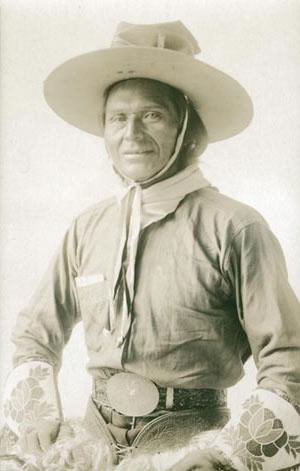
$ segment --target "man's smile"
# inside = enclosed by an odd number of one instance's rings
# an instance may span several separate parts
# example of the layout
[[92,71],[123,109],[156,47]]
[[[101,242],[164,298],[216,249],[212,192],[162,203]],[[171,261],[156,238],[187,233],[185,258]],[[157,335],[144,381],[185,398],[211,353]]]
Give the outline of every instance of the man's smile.
[[153,153],[155,151],[149,150],[144,150],[140,151],[126,151],[122,153],[123,157],[127,160],[138,160],[143,159]]
[[151,153],[154,151],[152,150],[127,150],[122,152],[124,153],[122,154],[127,155],[142,155],[146,154]]

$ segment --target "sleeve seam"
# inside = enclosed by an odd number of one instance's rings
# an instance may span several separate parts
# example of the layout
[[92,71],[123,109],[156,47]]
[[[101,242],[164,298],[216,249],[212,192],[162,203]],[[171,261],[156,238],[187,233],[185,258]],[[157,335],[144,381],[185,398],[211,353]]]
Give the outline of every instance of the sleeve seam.
[[224,255],[222,266],[223,273],[226,273],[226,271],[228,267],[228,262],[232,248],[233,243],[240,235],[240,234],[250,226],[251,226],[263,223],[262,222],[262,221],[255,220],[257,221],[252,221],[244,225],[238,229],[232,237],[227,246],[225,250]]

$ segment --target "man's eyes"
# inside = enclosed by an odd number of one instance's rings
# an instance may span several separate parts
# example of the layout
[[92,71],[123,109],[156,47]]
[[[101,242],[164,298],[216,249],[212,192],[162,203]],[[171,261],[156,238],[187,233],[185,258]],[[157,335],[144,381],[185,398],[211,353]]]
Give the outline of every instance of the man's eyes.
[[118,123],[125,122],[126,120],[126,115],[124,114],[116,114],[118,115],[114,115],[110,117],[110,122],[114,123]]
[[144,114],[143,119],[147,121],[156,121],[160,119],[162,115],[160,112],[156,111],[149,111]]
[[[160,120],[162,116],[162,113],[158,111],[147,111],[140,114],[139,119],[145,122],[154,122]],[[128,117],[126,114],[122,113],[118,113],[110,117],[109,120],[111,123],[122,124],[120,123],[125,123],[127,121]]]

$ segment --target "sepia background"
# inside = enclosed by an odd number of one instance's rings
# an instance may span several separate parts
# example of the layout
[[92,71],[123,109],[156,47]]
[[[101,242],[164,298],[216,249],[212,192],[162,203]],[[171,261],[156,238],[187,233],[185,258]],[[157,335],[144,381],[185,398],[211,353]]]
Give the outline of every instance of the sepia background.
[[[262,213],[281,242],[286,257],[291,284],[300,297],[300,221],[299,210],[300,188],[300,4],[298,0],[146,0],[5,0],[1,4],[1,138],[0,277],[1,389],[11,366],[12,348],[9,337],[18,312],[29,299],[70,222],[82,209],[114,193],[116,184],[101,140],[73,128],[54,115],[43,100],[43,80],[55,66],[73,56],[100,48],[108,47],[117,24],[120,20],[136,23],[147,23],[182,20],[198,40],[202,50],[200,58],[233,76],[243,84],[253,98],[255,113],[251,126],[239,136],[210,146],[202,158],[201,167],[206,177],[224,193],[251,205]],[[63,405],[66,416],[83,414],[90,389],[90,379],[85,370],[86,357],[82,328],[77,326],[64,355],[64,363],[59,379]],[[251,361],[246,366],[247,374],[240,384],[230,390],[230,403],[235,409],[255,383],[255,369]]]

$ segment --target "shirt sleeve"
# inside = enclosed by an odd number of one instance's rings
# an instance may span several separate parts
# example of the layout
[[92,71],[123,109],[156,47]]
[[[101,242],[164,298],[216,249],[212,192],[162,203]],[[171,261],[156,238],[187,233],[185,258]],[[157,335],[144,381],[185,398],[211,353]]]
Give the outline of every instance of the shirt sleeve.
[[247,336],[257,369],[257,383],[260,388],[276,390],[300,405],[300,308],[299,303],[288,281],[286,266],[282,250],[276,238],[265,223],[261,221],[247,225],[236,235],[231,244],[226,263],[228,276],[235,294],[236,304],[240,322]]
[[299,415],[300,393],[300,311],[298,301],[289,284],[284,257],[278,241],[262,220],[245,227],[235,236],[227,253],[226,266],[227,275],[234,290],[239,320],[247,336],[257,369],[257,389],[251,393],[243,405],[241,417],[231,420],[219,434],[215,443],[232,461],[237,470],[264,471],[271,471],[290,468],[300,462],[300,419]]
[[12,334],[12,341],[15,346],[13,361],[14,367],[29,361],[41,361],[50,364],[56,371],[60,368],[63,348],[69,339],[74,326],[80,319],[80,311],[76,292],[75,279],[77,272],[76,245],[77,247],[76,224],[75,222],[67,232],[62,243],[36,292],[26,308],[18,315],[16,324]]
[[15,351],[13,357],[13,369],[7,379],[4,389],[3,399],[4,425],[8,438],[6,446],[10,453],[14,449],[11,443],[13,434],[14,442],[22,435],[26,434],[27,429],[39,420],[61,421],[63,417],[59,393],[57,386],[57,375],[62,361],[62,350],[69,339],[74,325],[81,319],[77,295],[75,281],[78,272],[76,250],[77,245],[76,222],[74,222],[66,234],[41,283],[28,305],[18,316],[16,324],[12,334],[12,340],[15,345]]

